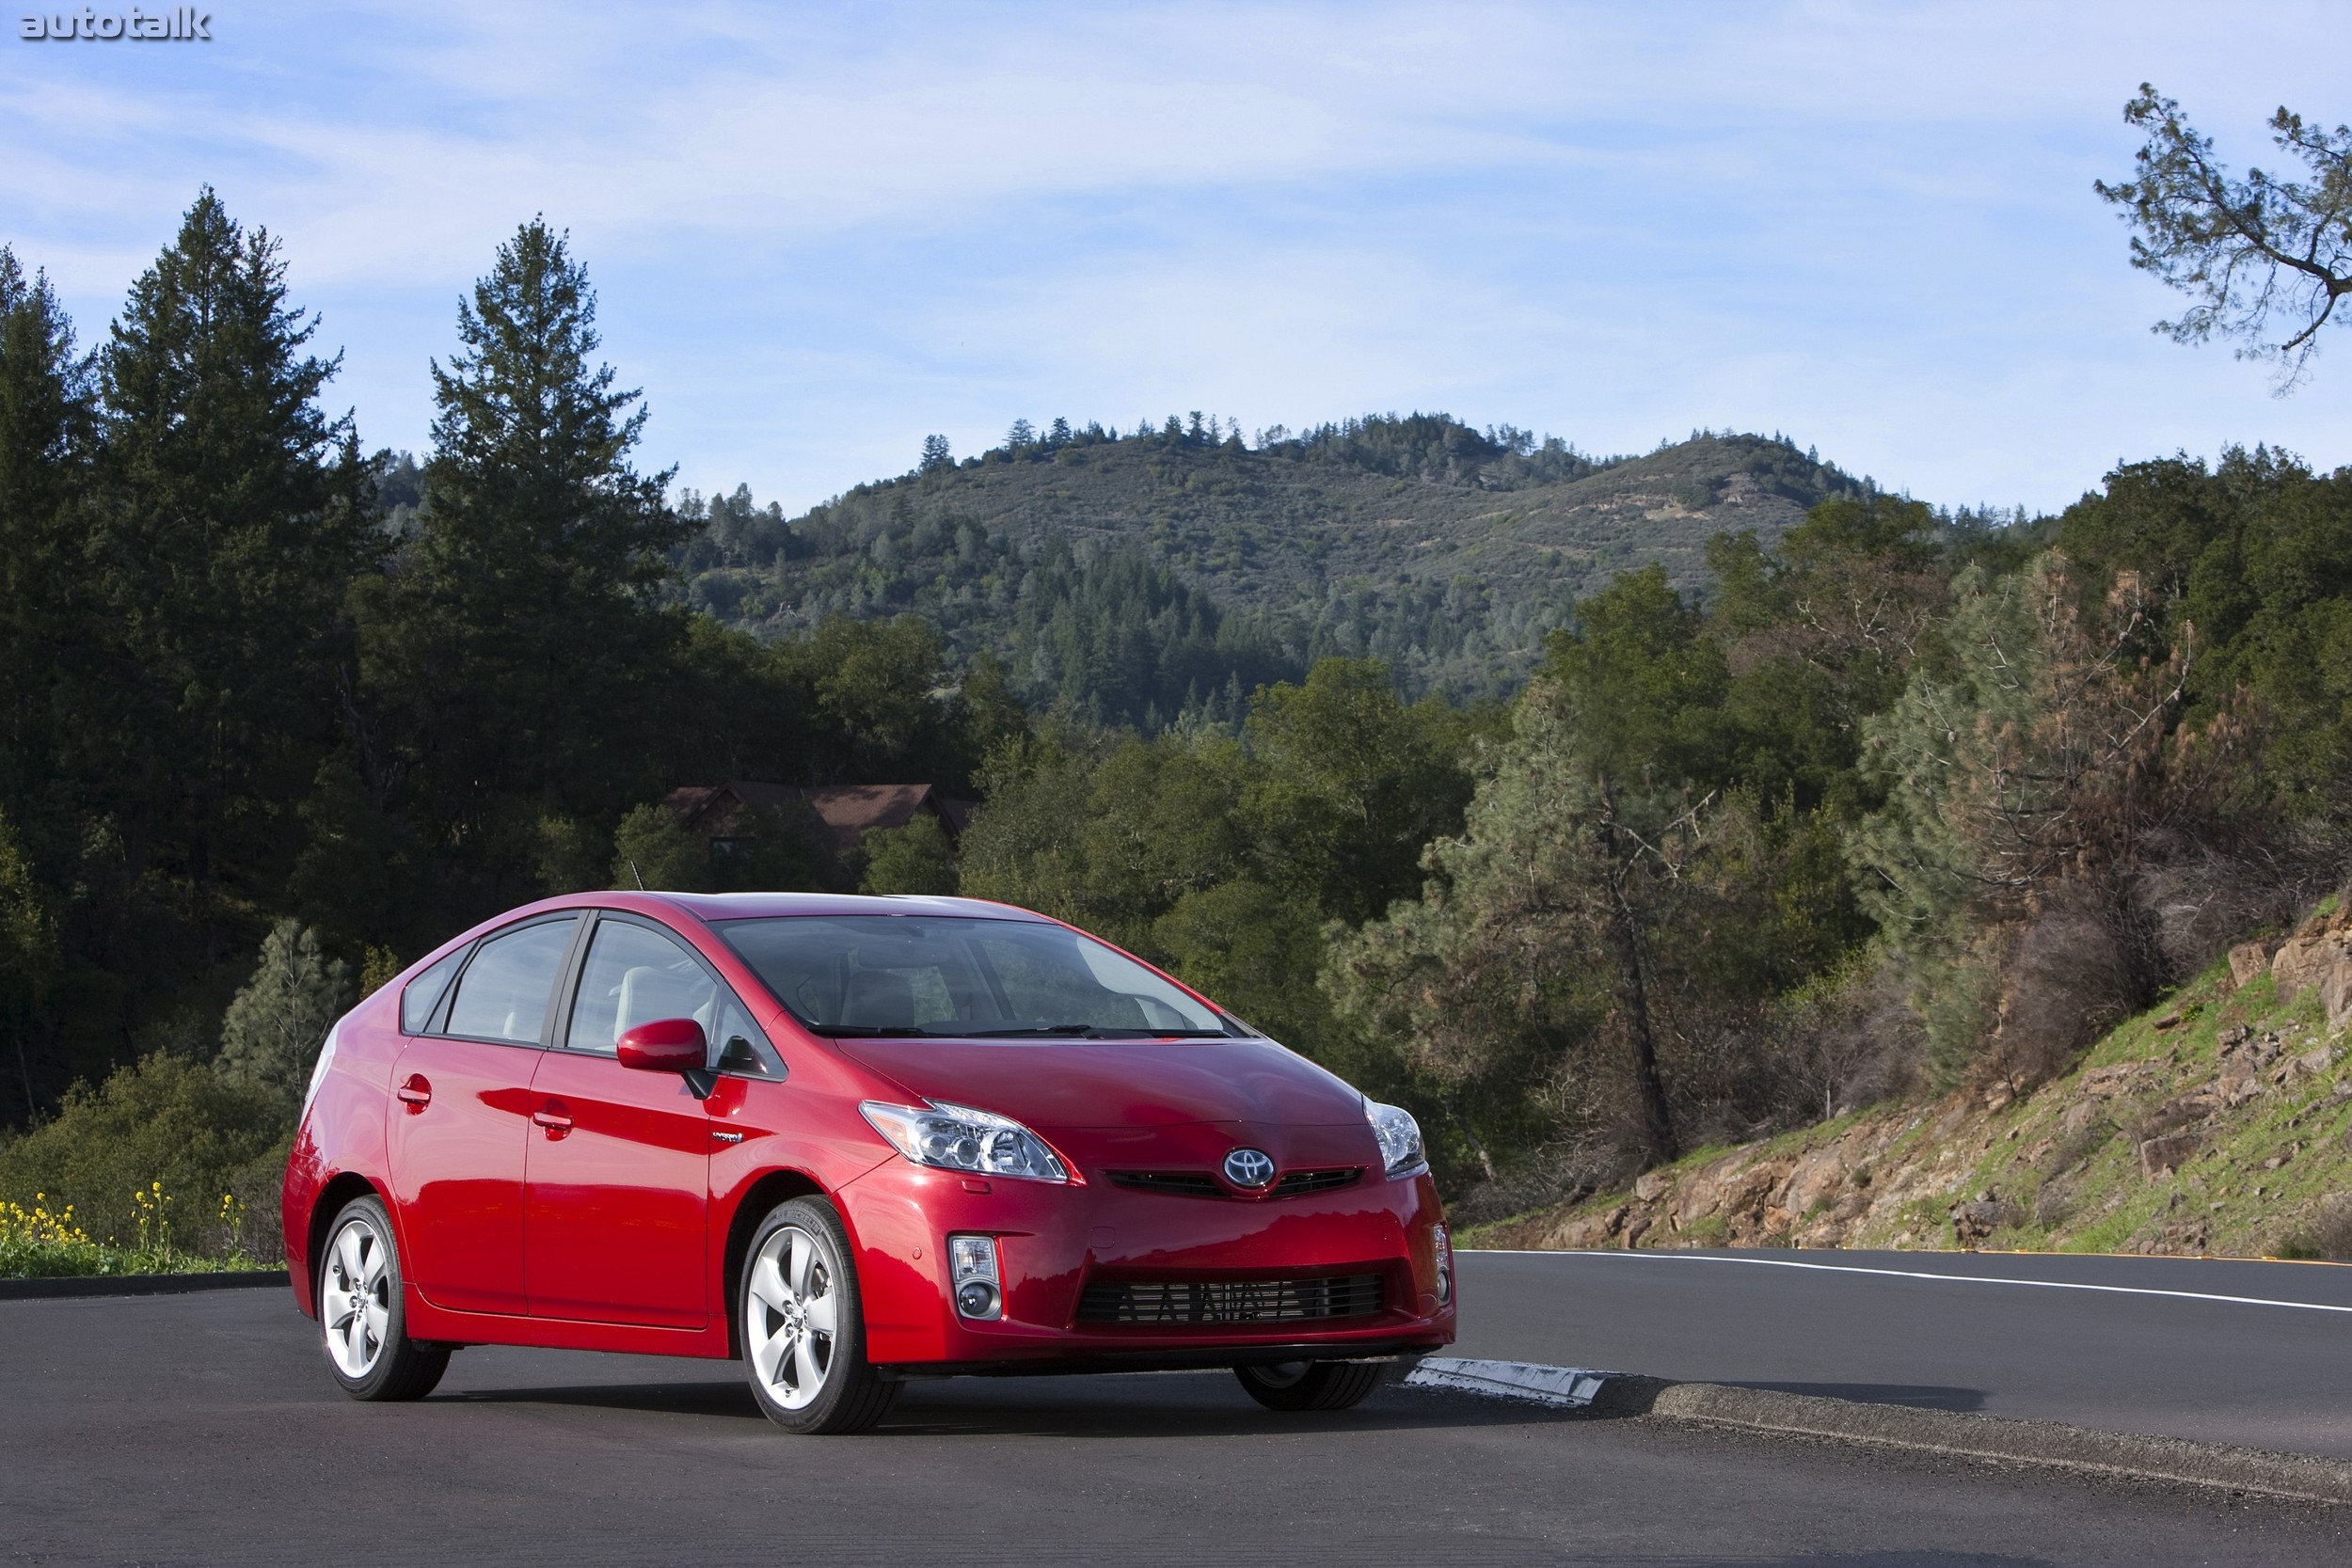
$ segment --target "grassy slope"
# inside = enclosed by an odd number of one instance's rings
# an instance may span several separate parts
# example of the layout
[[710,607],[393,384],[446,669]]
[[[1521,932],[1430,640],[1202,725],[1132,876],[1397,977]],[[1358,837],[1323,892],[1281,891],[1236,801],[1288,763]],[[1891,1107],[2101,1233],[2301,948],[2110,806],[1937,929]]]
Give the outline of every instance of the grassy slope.
[[[2271,1256],[2294,1245],[2328,1197],[2352,1191],[2352,1071],[2341,1033],[2331,1035],[2311,988],[2282,1006],[2266,974],[2232,992],[2227,964],[2218,964],[2171,999],[2106,1036],[2073,1072],[2022,1098],[1993,1105],[1957,1094],[1931,1103],[1877,1108],[1738,1148],[1703,1150],[1644,1179],[1639,1194],[1619,1192],[1486,1227],[1462,1237],[1463,1244],[1502,1246],[1623,1245],[1629,1231],[1642,1247],[1743,1244],[1949,1248],[1961,1243],[1953,1213],[1991,1228],[1967,1238],[1982,1248]],[[2196,1150],[2173,1171],[2144,1167],[2141,1139],[2169,1133],[2196,1139]]]

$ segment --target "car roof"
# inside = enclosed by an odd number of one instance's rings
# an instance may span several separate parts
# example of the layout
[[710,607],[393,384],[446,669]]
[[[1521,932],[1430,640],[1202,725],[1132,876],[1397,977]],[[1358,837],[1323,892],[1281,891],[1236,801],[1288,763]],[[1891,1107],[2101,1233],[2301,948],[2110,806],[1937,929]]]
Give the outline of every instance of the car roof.
[[581,900],[612,908],[646,910],[661,905],[681,910],[706,922],[796,916],[881,915],[885,916],[957,916],[1048,923],[1043,916],[1010,906],[979,899],[909,895],[881,895],[755,892],[723,894],[649,893],[614,892]]

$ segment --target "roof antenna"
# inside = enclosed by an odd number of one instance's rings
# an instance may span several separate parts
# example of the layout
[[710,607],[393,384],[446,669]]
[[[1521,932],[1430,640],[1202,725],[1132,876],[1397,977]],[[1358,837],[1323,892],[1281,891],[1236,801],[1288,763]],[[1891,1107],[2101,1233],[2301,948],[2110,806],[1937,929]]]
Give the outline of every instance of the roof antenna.
[[631,871],[639,891],[644,892],[647,891],[636,863],[633,858],[629,858],[628,863]]

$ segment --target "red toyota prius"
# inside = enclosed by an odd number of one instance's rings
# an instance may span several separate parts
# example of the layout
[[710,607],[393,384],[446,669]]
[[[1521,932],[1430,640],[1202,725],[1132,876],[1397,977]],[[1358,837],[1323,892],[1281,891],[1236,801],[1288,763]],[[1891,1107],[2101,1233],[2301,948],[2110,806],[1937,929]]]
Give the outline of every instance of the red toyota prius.
[[516,911],[455,939],[367,999],[331,1030],[310,1083],[282,1195],[290,1277],[342,1386],[360,1400],[417,1399],[433,1389],[454,1349],[491,1342],[741,1360],[760,1407],[793,1432],[845,1433],[872,1424],[906,1379],[961,1374],[1231,1367],[1250,1395],[1272,1409],[1341,1409],[1369,1395],[1391,1362],[1450,1343],[1455,1325],[1450,1245],[1415,1121],[1266,1038],[1157,971],[1061,923],[1006,906],[951,898],[605,894],[560,897]]

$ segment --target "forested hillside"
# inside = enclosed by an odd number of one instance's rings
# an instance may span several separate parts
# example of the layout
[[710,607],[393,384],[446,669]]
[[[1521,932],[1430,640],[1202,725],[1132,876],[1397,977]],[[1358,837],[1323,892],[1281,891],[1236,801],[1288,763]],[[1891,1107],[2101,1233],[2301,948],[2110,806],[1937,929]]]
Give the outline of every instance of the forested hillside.
[[1295,435],[1278,428],[1244,436],[1199,415],[1121,434],[1057,420],[1041,433],[1020,420],[1002,446],[956,464],[935,437],[915,473],[862,486],[795,519],[755,505],[749,492],[687,502],[710,527],[684,557],[692,603],[767,636],[790,634],[834,616],[923,615],[965,657],[986,650],[1008,663],[1014,689],[1030,703],[1152,729],[1192,708],[1230,721],[1258,683],[1298,676],[1320,657],[1382,658],[1408,698],[1435,691],[1458,700],[1505,695],[1526,678],[1576,599],[1627,567],[1659,562],[1677,587],[1695,591],[1707,578],[1705,542],[1718,531],[1751,530],[1769,544],[1821,500],[1867,487],[1782,438],[1701,434],[1642,457],[1594,458],[1509,427],[1483,434],[1441,415],[1371,416]]

